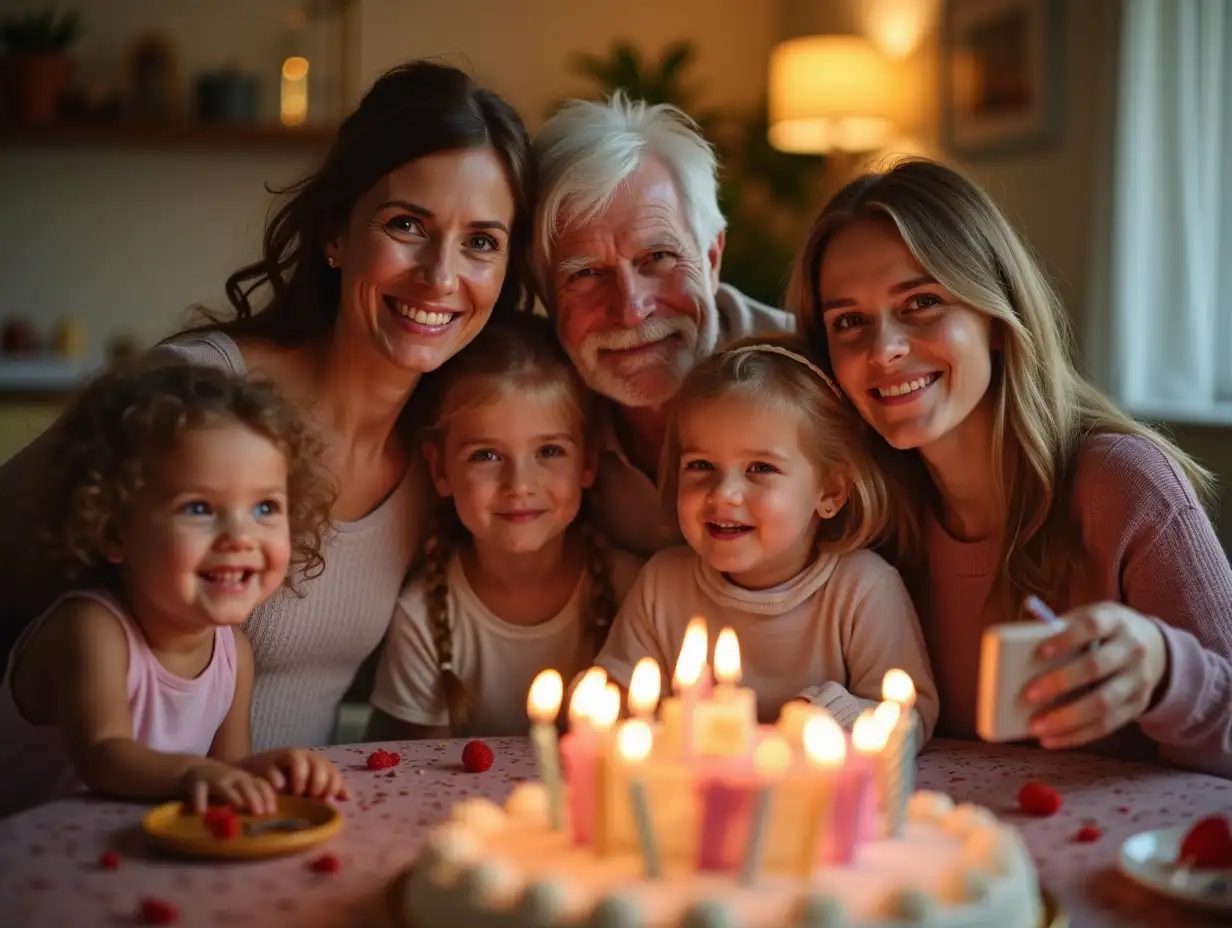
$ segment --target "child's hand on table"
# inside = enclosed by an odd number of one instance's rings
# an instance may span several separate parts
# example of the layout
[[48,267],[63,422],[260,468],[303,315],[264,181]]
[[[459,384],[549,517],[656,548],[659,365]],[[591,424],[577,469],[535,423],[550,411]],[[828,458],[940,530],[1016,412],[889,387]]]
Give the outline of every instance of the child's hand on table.
[[281,748],[248,757],[238,763],[240,767],[271,785],[274,790],[296,796],[304,796],[323,800],[344,799],[349,798],[349,793],[338,769],[327,757],[318,752],[297,748]]
[[182,780],[183,791],[190,801],[195,814],[205,814],[211,799],[220,800],[240,811],[260,815],[275,812],[277,805],[274,787],[265,779],[239,767],[204,758],[201,763],[191,768]]

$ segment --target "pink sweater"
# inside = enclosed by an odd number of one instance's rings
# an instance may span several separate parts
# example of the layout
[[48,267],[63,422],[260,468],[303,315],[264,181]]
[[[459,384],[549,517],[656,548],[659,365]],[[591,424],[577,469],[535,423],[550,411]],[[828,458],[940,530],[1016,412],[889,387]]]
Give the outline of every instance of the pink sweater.
[[[1073,504],[1083,538],[1088,567],[1071,585],[1065,600],[1049,604],[1058,612],[1097,601],[1117,601],[1159,621],[1168,648],[1169,670],[1159,702],[1136,722],[1090,748],[1100,753],[1146,760],[1162,760],[1232,778],[1232,568],[1193,489],[1178,466],[1153,443],[1140,437],[1107,434],[1091,437],[1082,450],[1075,477]],[[998,541],[960,542],[933,519],[928,528],[929,577],[916,587],[916,598],[935,673],[941,706],[938,735],[974,739],[980,640],[984,627],[1013,619],[988,601],[1001,550]]]

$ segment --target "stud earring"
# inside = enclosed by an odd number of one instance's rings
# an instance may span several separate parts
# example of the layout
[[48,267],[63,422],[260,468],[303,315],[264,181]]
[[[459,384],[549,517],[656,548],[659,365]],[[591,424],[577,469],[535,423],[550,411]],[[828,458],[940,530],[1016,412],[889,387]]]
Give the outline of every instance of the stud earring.
[[327,256],[327,263],[330,268],[336,268],[337,266],[336,262],[333,256]]
[[821,508],[821,515],[825,518],[831,518],[835,513],[835,509],[832,503],[826,501]]

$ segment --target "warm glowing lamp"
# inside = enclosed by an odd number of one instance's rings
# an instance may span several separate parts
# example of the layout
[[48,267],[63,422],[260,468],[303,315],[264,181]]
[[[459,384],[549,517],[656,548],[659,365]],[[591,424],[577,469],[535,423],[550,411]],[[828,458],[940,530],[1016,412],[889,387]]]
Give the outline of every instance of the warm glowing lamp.
[[831,152],[866,153],[879,150],[890,139],[891,124],[888,118],[892,96],[892,84],[889,60],[870,40],[855,35],[815,35],[795,38],[778,44],[771,51],[769,71],[769,140],[775,148],[789,153],[816,154]]

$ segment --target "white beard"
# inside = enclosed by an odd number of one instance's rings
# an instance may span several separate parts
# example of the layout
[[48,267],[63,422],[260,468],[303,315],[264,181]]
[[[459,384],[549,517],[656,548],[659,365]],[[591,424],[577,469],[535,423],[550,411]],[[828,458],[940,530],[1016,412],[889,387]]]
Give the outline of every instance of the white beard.
[[[589,336],[577,351],[570,350],[569,354],[583,379],[591,389],[625,407],[659,407],[673,399],[687,375],[695,363],[715,352],[718,336],[717,313],[712,294],[707,291],[698,319],[680,315],[650,317],[636,328],[614,329]],[[676,342],[664,346],[662,350],[614,364],[601,359],[601,352],[627,350],[674,337]]]

